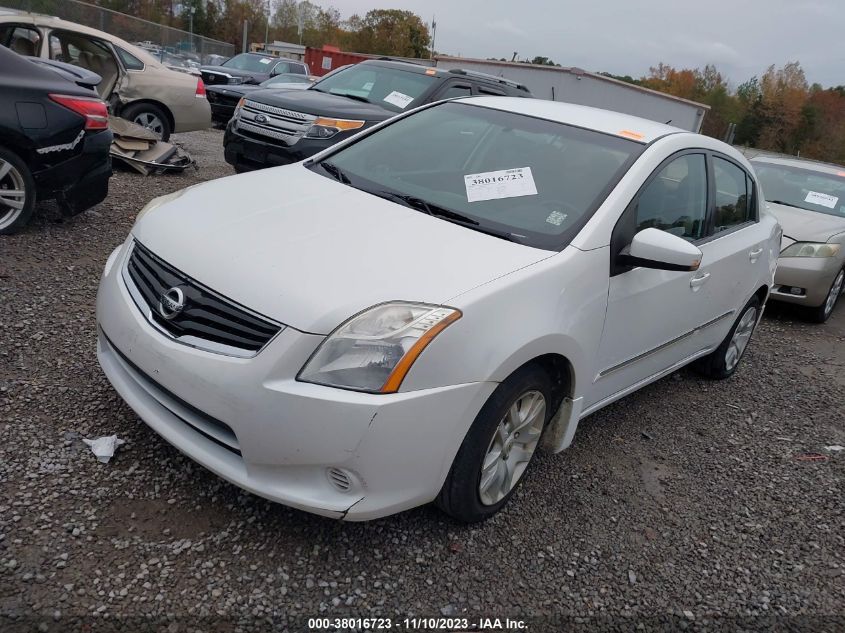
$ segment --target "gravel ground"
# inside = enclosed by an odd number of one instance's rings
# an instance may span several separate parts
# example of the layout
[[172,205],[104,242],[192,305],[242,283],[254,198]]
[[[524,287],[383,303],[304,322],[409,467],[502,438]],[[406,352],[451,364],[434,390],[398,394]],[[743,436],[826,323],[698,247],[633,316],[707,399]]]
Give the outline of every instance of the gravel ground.
[[[145,178],[130,172],[116,172],[108,201],[64,223],[45,205],[25,232],[0,243],[0,630],[199,630],[308,629],[307,616],[444,616],[525,618],[530,631],[549,631],[580,621],[603,629],[710,628],[845,630],[845,453],[824,449],[845,441],[845,304],[825,327],[804,324],[788,309],[769,309],[736,377],[712,384],[684,370],[584,420],[571,449],[559,455],[542,455],[506,510],[482,526],[457,526],[429,506],[365,524],[343,524],[276,505],[243,492],[185,458],[146,427],[111,389],[96,363],[94,302],[100,271],[110,251],[126,237],[136,213],[148,199],[199,181],[233,173],[222,160],[222,133],[209,131],[177,137],[197,158],[201,169],[180,175]],[[127,441],[109,465],[98,463],[80,439],[116,433]],[[806,453],[821,453],[824,460],[801,461]]]

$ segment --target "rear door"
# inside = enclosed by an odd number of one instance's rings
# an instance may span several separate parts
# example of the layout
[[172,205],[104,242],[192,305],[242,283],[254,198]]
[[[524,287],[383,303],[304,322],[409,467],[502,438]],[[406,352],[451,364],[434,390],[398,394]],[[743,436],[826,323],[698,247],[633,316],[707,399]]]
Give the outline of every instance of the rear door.
[[97,92],[102,99],[107,99],[113,90],[121,76],[121,69],[116,57],[108,43],[99,39],[78,33],[64,30],[52,30],[49,35],[48,43],[50,59],[73,64],[94,72],[102,77],[102,81],[97,87]]
[[721,319],[714,326],[701,331],[702,338],[707,347],[713,348],[719,345],[729,331],[739,312],[755,291],[757,280],[766,278],[767,261],[763,255],[768,236],[759,230],[758,208],[754,181],[742,166],[726,156],[711,152],[708,157],[712,175],[710,182],[712,203],[708,220],[708,238],[698,246],[703,253],[702,266],[706,263],[709,276],[701,286],[701,292],[713,307],[714,317]]

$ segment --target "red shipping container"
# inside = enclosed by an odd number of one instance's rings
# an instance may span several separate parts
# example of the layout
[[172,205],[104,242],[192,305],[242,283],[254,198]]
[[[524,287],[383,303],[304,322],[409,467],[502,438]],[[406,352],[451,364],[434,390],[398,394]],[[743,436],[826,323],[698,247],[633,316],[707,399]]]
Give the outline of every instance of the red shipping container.
[[333,46],[325,45],[321,48],[306,47],[305,61],[309,66],[312,75],[318,76],[322,76],[333,70],[345,65],[352,64],[356,64],[372,57],[372,56],[344,52]]

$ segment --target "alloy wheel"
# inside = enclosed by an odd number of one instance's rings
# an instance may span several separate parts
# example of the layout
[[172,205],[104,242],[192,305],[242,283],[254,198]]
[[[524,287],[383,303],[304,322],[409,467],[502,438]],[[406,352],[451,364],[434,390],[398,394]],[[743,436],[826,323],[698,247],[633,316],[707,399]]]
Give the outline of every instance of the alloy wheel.
[[727,371],[732,371],[738,364],[749,342],[757,322],[758,310],[756,306],[751,306],[745,312],[738,323],[726,352],[725,365]]
[[5,229],[15,223],[25,207],[27,194],[23,176],[11,163],[0,158],[0,230]]
[[839,297],[843,291],[843,286],[845,286],[845,270],[840,271],[833,284],[825,303],[825,317],[828,317],[831,313]]
[[481,502],[486,506],[494,505],[504,499],[516,485],[524,473],[538,445],[546,415],[546,399],[542,393],[532,389],[517,398],[502,418],[495,430],[482,463],[478,489]]
[[135,116],[134,123],[138,124],[151,131],[160,137],[163,135],[164,129],[164,125],[160,118],[151,112],[143,112]]

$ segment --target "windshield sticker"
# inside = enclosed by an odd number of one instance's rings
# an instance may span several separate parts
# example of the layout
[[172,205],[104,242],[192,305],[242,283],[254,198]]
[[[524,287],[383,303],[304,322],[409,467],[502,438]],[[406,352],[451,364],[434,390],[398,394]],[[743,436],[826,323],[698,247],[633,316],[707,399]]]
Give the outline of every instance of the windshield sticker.
[[464,177],[468,202],[473,202],[533,195],[538,194],[530,166],[512,169],[466,175]]
[[565,221],[568,216],[558,211],[554,211],[546,218],[546,222],[556,226],[560,226]]
[[267,64],[271,63],[272,60],[268,58],[263,58],[258,61],[263,64]]
[[363,90],[367,91],[371,91],[374,85],[374,82],[367,82],[360,88]]
[[835,196],[817,192],[809,191],[805,199],[806,202],[832,209],[836,208],[839,198]]
[[406,108],[413,100],[414,98],[412,97],[397,91],[393,91],[382,99],[384,101],[402,109]]

